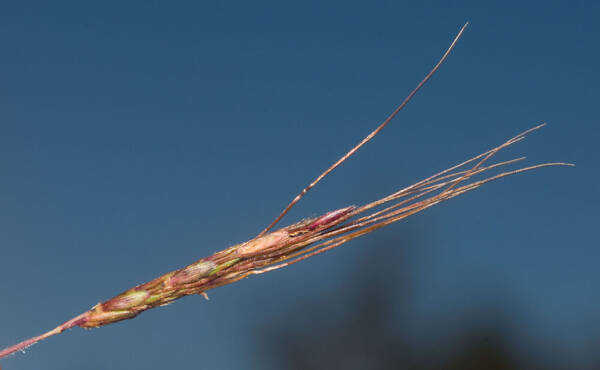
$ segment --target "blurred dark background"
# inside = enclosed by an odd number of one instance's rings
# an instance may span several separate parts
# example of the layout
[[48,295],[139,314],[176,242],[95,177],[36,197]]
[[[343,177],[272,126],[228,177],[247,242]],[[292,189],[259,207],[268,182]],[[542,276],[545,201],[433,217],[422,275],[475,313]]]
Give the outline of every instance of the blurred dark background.
[[549,125],[499,156],[498,160],[527,155],[529,164],[555,160],[577,163],[575,168],[548,168],[496,182],[303,263],[209,292],[210,302],[193,296],[119,324],[88,331],[74,329],[0,362],[3,369],[135,369],[194,368],[245,369],[396,368],[419,369],[599,369],[600,319],[597,216],[598,192],[599,5],[595,2],[407,2],[389,1],[299,2],[36,2],[0,4],[0,282],[0,347],[43,332],[125,289],[257,234],[306,184],[377,125],[426,74],[467,19],[472,24],[445,65],[390,127],[315,189],[288,215],[283,225],[330,210],[374,200],[490,148],[543,121]]
[[[411,280],[413,269],[409,263],[419,257],[412,253],[390,252],[390,247],[397,247],[396,251],[406,244],[423,249],[429,249],[427,245],[416,243],[414,239],[375,240],[369,247],[374,254],[355,266],[356,270],[347,275],[348,286],[341,287],[334,300],[328,292],[312,298],[310,302],[301,303],[261,331],[261,352],[274,359],[272,368],[299,369],[329,369],[333,368],[356,369],[537,369],[600,368],[600,358],[592,349],[585,364],[565,358],[557,359],[550,355],[530,350],[520,342],[519,313],[511,302],[510,292],[500,292],[494,287],[483,287],[469,297],[469,307],[456,315],[445,314],[434,317],[424,315],[413,301],[419,294],[413,290],[419,284]],[[394,269],[389,268],[392,261]]]

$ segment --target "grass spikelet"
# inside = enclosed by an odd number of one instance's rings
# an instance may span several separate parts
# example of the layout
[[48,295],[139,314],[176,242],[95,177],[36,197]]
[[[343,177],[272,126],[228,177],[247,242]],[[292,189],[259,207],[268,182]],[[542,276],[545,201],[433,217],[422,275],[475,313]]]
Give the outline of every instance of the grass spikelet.
[[366,137],[319,176],[298,194],[273,222],[256,237],[248,241],[227,248],[179,269],[160,276],[153,280],[130,289],[106,301],[97,304],[89,310],[46,333],[0,351],[0,358],[18,352],[39,341],[74,327],[93,328],[133,318],[145,310],[167,305],[182,297],[196,294],[206,296],[206,291],[235,282],[241,279],[285,267],[330,250],[358,237],[399,221],[432,206],[478,188],[487,183],[515,174],[543,167],[570,165],[566,163],[545,163],[509,170],[504,168],[522,161],[524,157],[502,162],[489,163],[498,152],[524,139],[526,135],[544,126],[544,124],[532,128],[483,153],[382,198],[360,206],[348,206],[271,231],[271,230],[304,195],[322,179],[352,155],[385,127],[437,70],[450,53],[465,30],[465,25],[436,65],[388,118]]

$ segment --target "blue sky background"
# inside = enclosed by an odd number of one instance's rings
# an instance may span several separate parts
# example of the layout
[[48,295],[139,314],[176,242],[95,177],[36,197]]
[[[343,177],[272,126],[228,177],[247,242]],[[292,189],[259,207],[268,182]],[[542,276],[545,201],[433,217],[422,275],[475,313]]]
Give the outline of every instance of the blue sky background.
[[[499,157],[505,159],[526,154],[529,162],[564,161],[576,163],[576,168],[550,168],[506,179],[431,209],[332,252],[294,266],[209,292],[210,302],[194,296],[121,323],[89,331],[74,329],[0,362],[5,369],[153,369],[176,368],[266,369],[293,368],[281,338],[308,334],[304,340],[318,342],[347,323],[357,303],[377,308],[378,296],[385,295],[385,314],[374,315],[413,353],[440,360],[460,344],[465,327],[499,321],[504,343],[519,368],[530,361],[565,368],[592,368],[600,363],[597,353],[600,342],[599,242],[598,231],[598,127],[600,8],[597,2],[398,2],[150,2],[31,2],[0,5],[0,282],[0,348],[43,332],[125,289],[253,236],[269,223],[300,189],[377,125],[428,72],[466,20],[472,23],[447,63],[390,126],[304,199],[282,224],[332,209],[373,200],[498,144],[521,131],[544,121],[549,125]],[[322,347],[335,347],[342,337],[332,334]],[[485,343],[490,334],[483,327],[473,340]]]

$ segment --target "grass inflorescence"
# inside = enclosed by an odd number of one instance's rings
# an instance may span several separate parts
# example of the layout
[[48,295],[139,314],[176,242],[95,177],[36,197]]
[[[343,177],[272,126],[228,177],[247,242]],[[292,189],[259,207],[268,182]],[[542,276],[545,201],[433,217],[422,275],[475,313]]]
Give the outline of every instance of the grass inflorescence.
[[348,206],[271,231],[275,225],[311,188],[380,132],[408,102],[441,65],[465,30],[465,24],[441,59],[420,83],[384,122],[319,176],[297,196],[293,200],[273,222],[256,237],[250,240],[230,247],[132,288],[106,301],[97,304],[87,311],[47,332],[0,351],[0,358],[22,350],[39,341],[74,327],[93,328],[132,318],[149,309],[167,305],[180,298],[190,295],[201,295],[207,298],[206,291],[232,283],[244,278],[288,266],[337,247],[353,239],[403,219],[434,205],[475,189],[484,184],[510,175],[547,166],[570,165],[566,163],[545,163],[501,172],[485,177],[479,176],[524,160],[524,156],[504,162],[489,163],[493,156],[503,149],[524,139],[525,135],[545,125],[539,125],[512,138],[492,149],[378,200],[359,206]]

